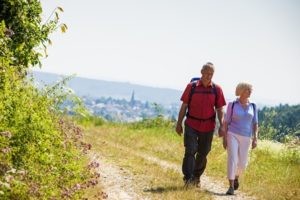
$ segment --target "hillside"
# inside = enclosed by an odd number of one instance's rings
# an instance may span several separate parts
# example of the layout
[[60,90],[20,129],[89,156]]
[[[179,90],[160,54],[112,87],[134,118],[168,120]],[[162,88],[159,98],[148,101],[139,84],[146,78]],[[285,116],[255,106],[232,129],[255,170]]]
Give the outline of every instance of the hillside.
[[[158,103],[164,105],[178,104],[180,102],[180,98],[182,91],[172,89],[151,87],[134,84],[127,82],[116,82],[100,80],[84,78],[80,77],[75,77],[69,82],[68,86],[74,90],[78,96],[87,96],[92,98],[109,97],[119,99],[123,99],[130,100],[133,91],[135,95],[135,99],[142,101],[146,101]],[[61,79],[61,76],[57,74],[33,71],[33,74],[36,80],[42,83],[48,84],[53,83]]]

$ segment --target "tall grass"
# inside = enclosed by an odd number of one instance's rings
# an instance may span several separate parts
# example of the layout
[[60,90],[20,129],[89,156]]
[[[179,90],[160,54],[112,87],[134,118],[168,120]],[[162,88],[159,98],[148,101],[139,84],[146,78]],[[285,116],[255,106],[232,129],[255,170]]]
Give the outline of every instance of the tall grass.
[[[300,199],[300,151],[296,148],[289,148],[283,144],[263,140],[258,142],[258,147],[255,149],[250,151],[249,165],[244,173],[241,177],[241,190],[260,199]],[[226,180],[224,183],[228,184],[226,176],[226,160],[227,154],[222,148],[221,141],[214,139],[212,151],[209,156],[209,161],[207,174],[216,178]]]
[[[172,123],[166,122],[152,122],[157,124],[153,127],[150,121],[131,124],[105,124],[101,126],[88,129],[84,138],[93,145],[93,149],[100,152],[117,164],[132,171],[136,176],[136,180],[140,180],[139,183],[145,186],[141,192],[144,195],[151,195],[151,198],[158,199],[208,199],[211,197],[203,191],[192,190],[194,192],[181,190],[183,184],[181,175],[170,170],[165,170],[158,166],[138,156],[138,153],[150,155],[177,165],[181,165],[184,150],[182,138],[175,133]],[[274,144],[268,141],[259,141],[258,149],[251,150],[249,166],[241,178],[241,191],[261,199],[299,199],[300,195],[300,153],[299,149],[290,149],[283,146]],[[206,174],[222,182],[227,185],[226,170],[226,153],[221,144],[221,140],[216,136],[214,139],[211,153],[209,154]],[[219,191],[221,193],[226,191]]]
[[[86,131],[85,140],[93,145],[92,150],[98,152],[120,167],[130,170],[134,175],[134,179],[136,187],[135,190],[142,196],[146,198],[149,197],[152,199],[167,199],[173,200],[180,199],[211,199],[210,195],[200,190],[185,190],[183,187],[183,183],[182,176],[178,174],[178,171],[168,168],[163,168],[158,164],[144,157],[140,156],[140,154],[144,154],[147,156],[153,156],[178,164],[181,162],[182,158],[182,146],[176,136],[172,134],[169,128],[152,128],[154,127],[143,129],[141,128],[137,129],[131,125],[107,125],[107,124],[100,127],[90,129]],[[174,155],[174,152],[178,152],[178,156]]]

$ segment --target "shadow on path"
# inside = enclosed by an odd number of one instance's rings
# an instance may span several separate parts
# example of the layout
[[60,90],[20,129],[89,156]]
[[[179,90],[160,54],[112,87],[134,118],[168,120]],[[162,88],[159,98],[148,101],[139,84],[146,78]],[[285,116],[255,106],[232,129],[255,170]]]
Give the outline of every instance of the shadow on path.
[[[189,188],[185,188],[182,186],[175,186],[161,187],[157,186],[159,187],[153,187],[144,189],[143,192],[150,193],[157,193],[159,194],[168,192],[181,191],[194,189],[196,188],[191,187]],[[204,192],[214,196],[225,197],[234,197],[237,195],[226,195],[226,193],[225,192],[221,193],[222,192],[217,192],[205,189],[206,190],[202,190]],[[197,190],[201,190],[202,189],[195,189]]]
[[212,195],[217,196],[233,197],[236,195],[227,195],[224,191],[223,193],[211,191],[209,190],[204,190],[204,192],[205,192]]
[[187,190],[184,187],[180,186],[171,186],[167,187],[156,187],[148,188],[143,190],[144,192],[155,193],[163,193],[167,192],[180,191]]

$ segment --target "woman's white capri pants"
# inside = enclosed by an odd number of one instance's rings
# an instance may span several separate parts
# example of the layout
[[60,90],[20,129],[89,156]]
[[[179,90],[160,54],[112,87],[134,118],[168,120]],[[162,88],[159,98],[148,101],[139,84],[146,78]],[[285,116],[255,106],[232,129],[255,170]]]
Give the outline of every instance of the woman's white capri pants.
[[237,176],[238,176],[245,170],[248,163],[248,155],[251,142],[251,137],[242,136],[238,134],[236,134],[232,132],[228,132],[227,137],[227,151],[228,155],[227,164],[227,175],[229,180],[234,180],[236,175]]

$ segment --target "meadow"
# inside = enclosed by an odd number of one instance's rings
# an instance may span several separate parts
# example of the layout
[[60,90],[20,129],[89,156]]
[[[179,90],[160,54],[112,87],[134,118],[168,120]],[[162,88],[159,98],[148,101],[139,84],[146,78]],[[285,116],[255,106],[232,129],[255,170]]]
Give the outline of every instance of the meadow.
[[[92,145],[92,151],[99,152],[113,163],[133,173],[138,185],[142,185],[141,195],[151,199],[210,199],[215,198],[210,192],[203,190],[184,190],[183,187],[182,175],[175,170],[170,168],[163,168],[145,158],[147,156],[158,158],[163,161],[176,165],[180,170],[183,154],[183,138],[177,135],[174,130],[174,124],[171,122],[157,119],[129,124],[114,124],[106,123],[100,126],[90,126],[85,128],[84,140]],[[300,153],[299,146],[290,147],[286,145],[269,141],[264,141],[260,140],[258,147],[250,152],[250,161],[247,170],[240,179],[241,183],[240,190],[248,196],[258,199],[300,199]],[[205,174],[210,177],[222,183],[227,187],[226,168],[226,152],[222,146],[221,139],[215,135],[212,150],[209,155],[207,168]],[[223,194],[226,191],[218,191]]]

